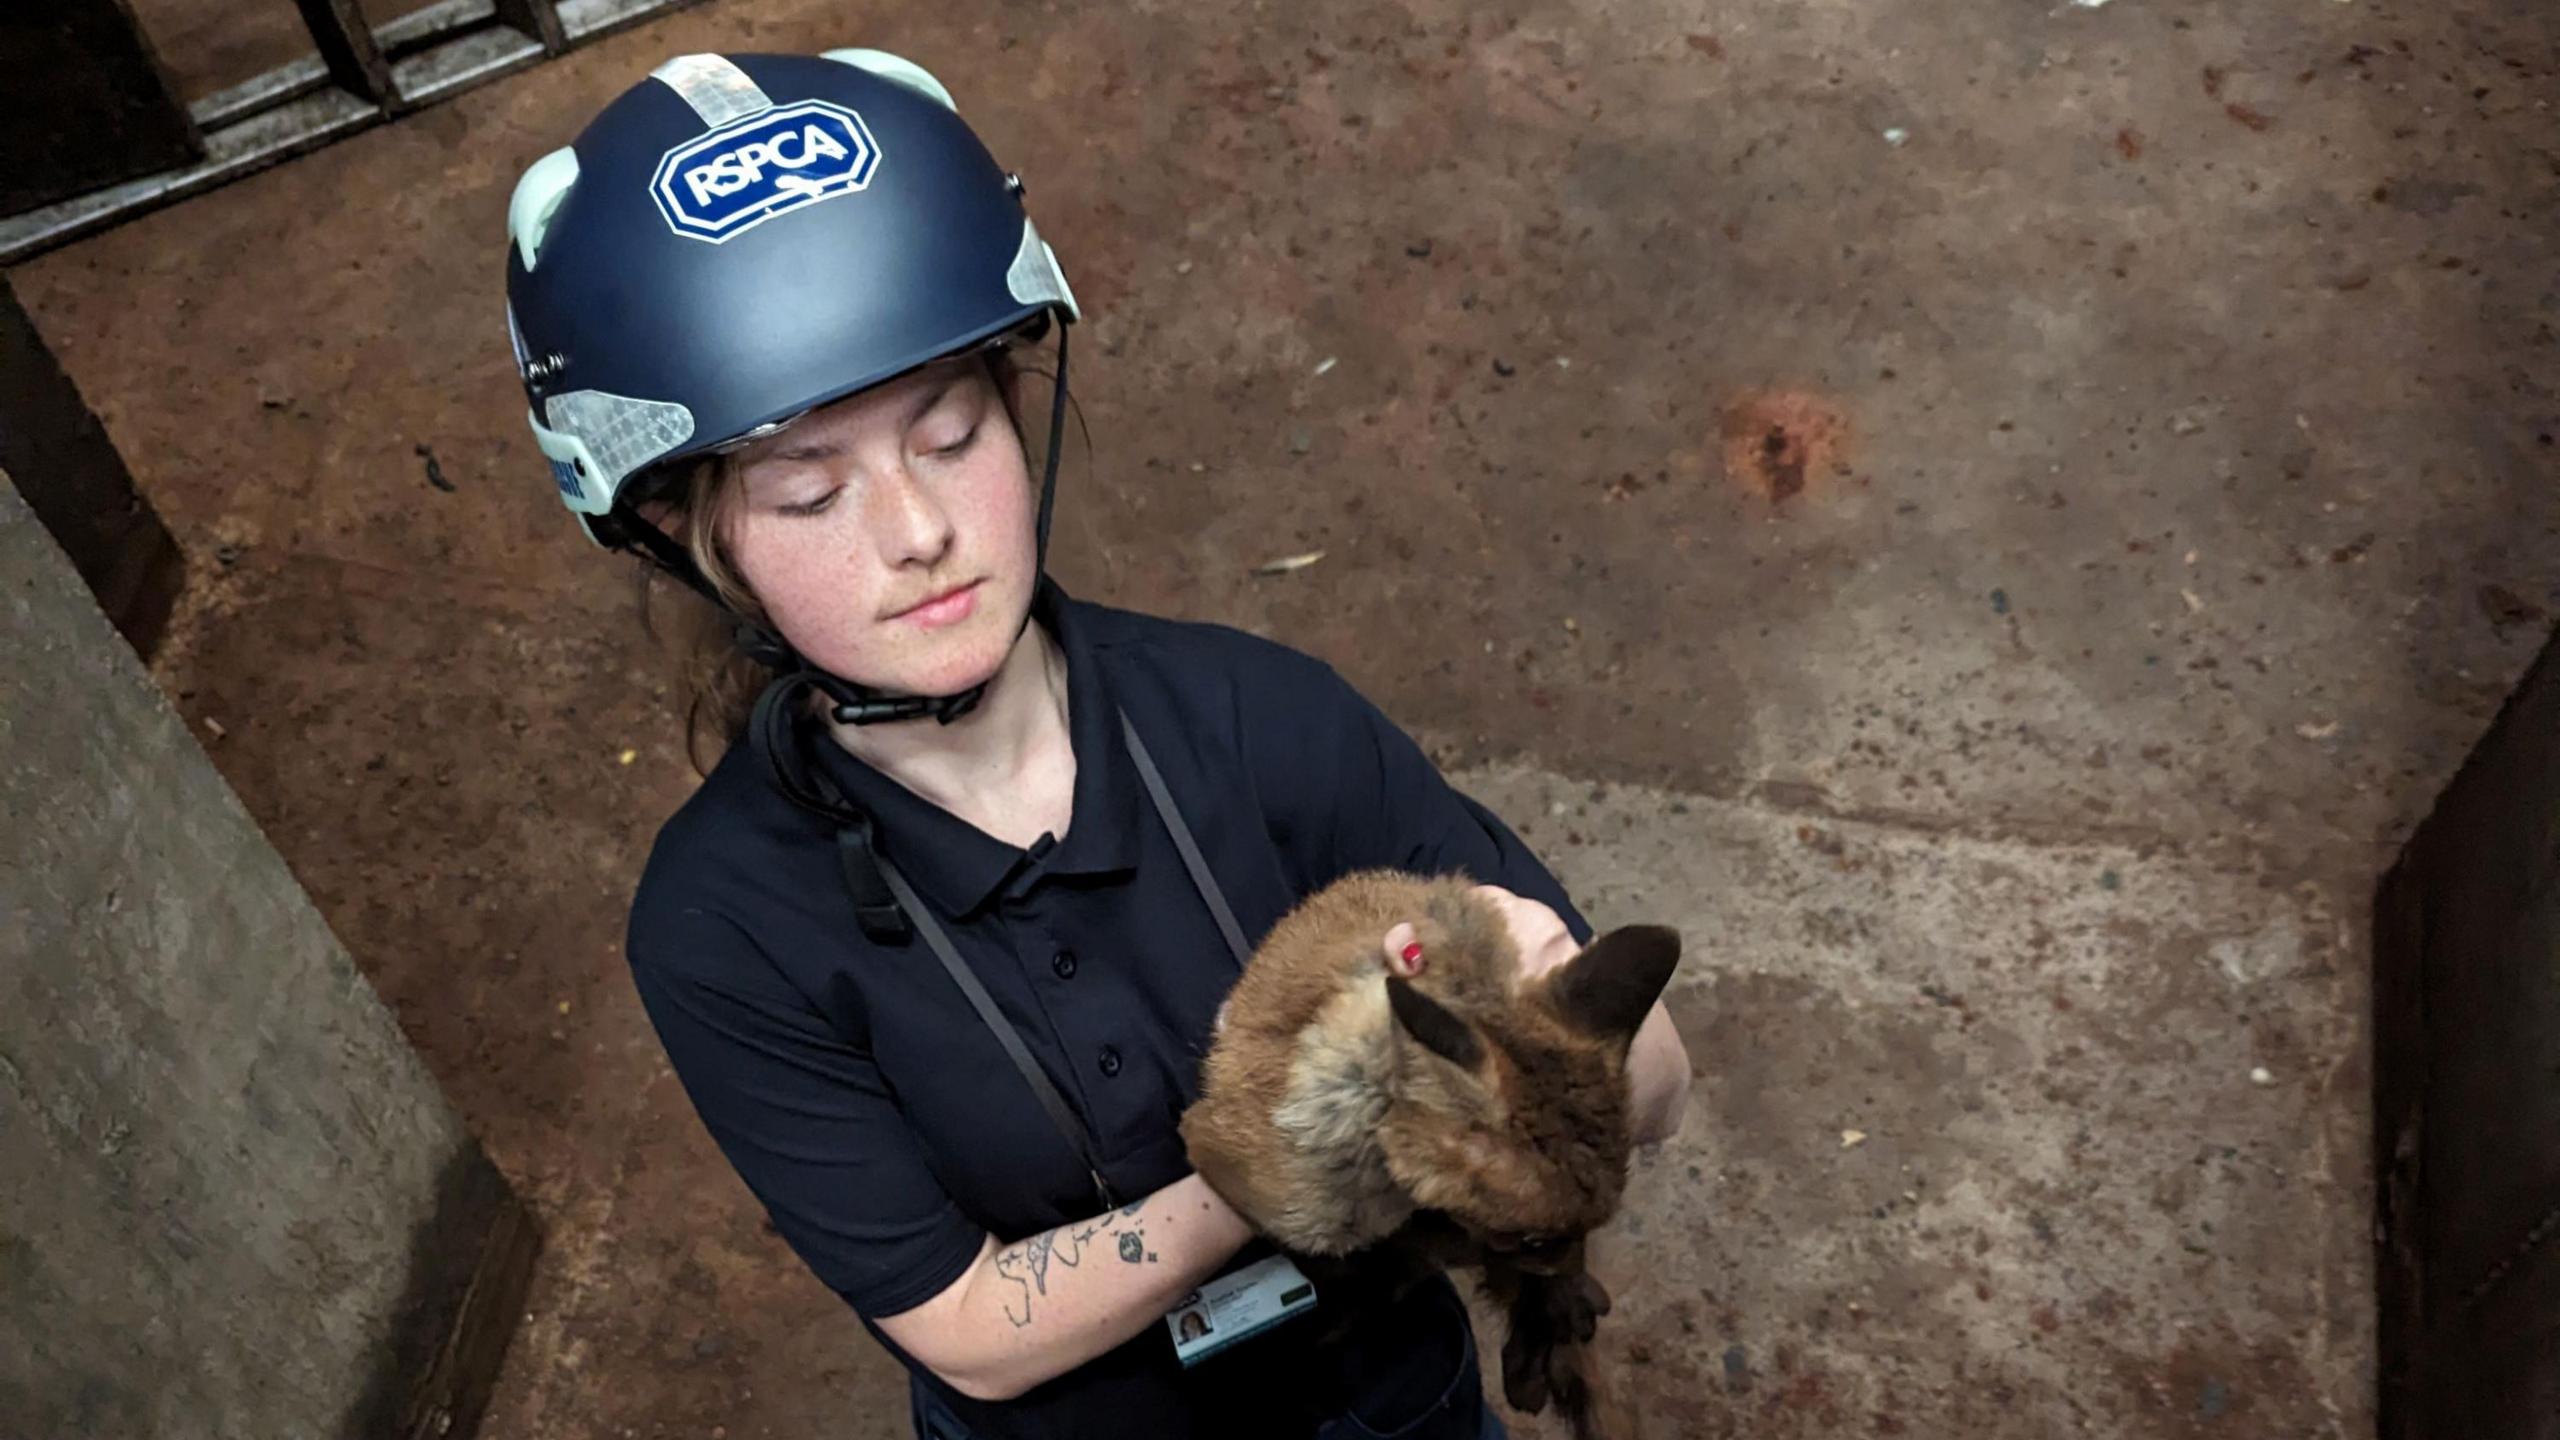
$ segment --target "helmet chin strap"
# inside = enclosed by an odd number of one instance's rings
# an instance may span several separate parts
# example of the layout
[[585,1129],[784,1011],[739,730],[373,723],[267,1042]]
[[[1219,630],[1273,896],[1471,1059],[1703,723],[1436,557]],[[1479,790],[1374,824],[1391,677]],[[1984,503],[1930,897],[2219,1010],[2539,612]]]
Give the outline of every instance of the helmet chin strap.
[[[947,696],[905,695],[852,682],[815,666],[769,628],[741,620],[735,637],[742,652],[775,672],[774,685],[808,685],[827,697],[830,716],[837,724],[863,726],[930,718],[945,726],[972,712],[983,699],[990,681]],[[1067,405],[1068,323],[1059,321],[1057,372],[1036,524],[1035,581],[1044,573]],[[724,610],[729,608],[700,573],[689,552],[655,525],[636,519],[620,527],[653,561]],[[1016,643],[1031,624],[1028,607],[1015,635]]]

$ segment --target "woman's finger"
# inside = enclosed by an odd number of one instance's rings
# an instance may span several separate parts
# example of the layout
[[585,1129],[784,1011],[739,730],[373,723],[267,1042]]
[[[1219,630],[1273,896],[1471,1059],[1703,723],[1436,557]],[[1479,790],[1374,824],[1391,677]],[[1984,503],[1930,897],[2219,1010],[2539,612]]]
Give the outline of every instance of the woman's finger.
[[1428,961],[1417,939],[1416,927],[1410,922],[1400,922],[1387,932],[1381,945],[1384,961],[1390,973],[1409,979],[1420,973]]

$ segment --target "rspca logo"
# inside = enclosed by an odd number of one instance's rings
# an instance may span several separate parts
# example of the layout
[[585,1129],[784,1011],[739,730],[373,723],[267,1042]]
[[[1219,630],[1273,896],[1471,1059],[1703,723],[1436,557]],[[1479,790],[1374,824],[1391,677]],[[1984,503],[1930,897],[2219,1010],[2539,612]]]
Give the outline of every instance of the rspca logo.
[[719,244],[787,211],[866,188],[877,167],[880,150],[860,115],[824,101],[809,101],[769,110],[717,129],[664,155],[653,178],[653,196],[665,219],[677,233]]

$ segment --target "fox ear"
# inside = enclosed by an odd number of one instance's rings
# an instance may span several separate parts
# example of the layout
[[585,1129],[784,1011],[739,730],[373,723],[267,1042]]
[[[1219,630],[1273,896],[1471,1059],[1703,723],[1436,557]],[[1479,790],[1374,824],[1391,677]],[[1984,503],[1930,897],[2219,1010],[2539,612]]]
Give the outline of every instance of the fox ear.
[[1549,1000],[1565,1023],[1588,1035],[1630,1040],[1670,979],[1680,955],[1681,943],[1678,931],[1662,926],[1628,926],[1608,933],[1555,972],[1549,984]]
[[1390,974],[1385,981],[1392,1011],[1400,1027],[1427,1050],[1467,1070],[1478,1069],[1484,1058],[1483,1044],[1464,1020],[1428,996],[1404,978]]

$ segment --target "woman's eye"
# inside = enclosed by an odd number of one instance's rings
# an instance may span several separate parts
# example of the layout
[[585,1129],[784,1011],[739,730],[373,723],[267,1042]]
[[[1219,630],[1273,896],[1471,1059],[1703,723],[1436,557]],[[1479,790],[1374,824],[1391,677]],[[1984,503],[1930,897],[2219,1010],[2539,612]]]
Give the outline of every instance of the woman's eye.
[[937,458],[949,458],[957,455],[964,451],[973,443],[979,432],[977,427],[973,426],[967,432],[950,442],[929,447],[926,453]]
[[813,516],[824,512],[841,492],[840,488],[827,491],[809,500],[778,506],[779,513],[791,516]]

